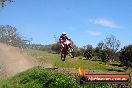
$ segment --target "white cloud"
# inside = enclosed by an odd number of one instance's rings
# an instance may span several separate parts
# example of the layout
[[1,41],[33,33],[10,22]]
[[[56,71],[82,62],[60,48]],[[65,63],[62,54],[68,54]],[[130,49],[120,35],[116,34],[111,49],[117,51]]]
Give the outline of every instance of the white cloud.
[[101,33],[96,31],[87,31],[88,34],[92,36],[97,36],[101,35]]
[[90,19],[89,22],[99,25],[106,27],[115,28],[121,29],[123,27],[115,23],[111,20],[103,18],[99,18],[97,19]]

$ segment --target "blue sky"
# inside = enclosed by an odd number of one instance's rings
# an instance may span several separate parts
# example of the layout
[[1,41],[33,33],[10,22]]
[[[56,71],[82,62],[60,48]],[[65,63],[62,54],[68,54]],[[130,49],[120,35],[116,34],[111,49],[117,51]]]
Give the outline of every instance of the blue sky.
[[112,34],[116,36],[116,38],[120,40],[122,45],[121,46],[132,44],[132,14],[132,0],[16,0],[16,2],[11,4],[8,4],[5,8],[1,9],[0,10],[0,24],[5,25],[7,24],[16,27],[20,33],[21,34],[27,38],[33,38],[33,43],[49,44],[54,43],[54,35],[59,36],[64,31],[66,32],[68,36],[72,39],[77,46],[81,47],[87,44],[92,44],[95,48],[96,44],[107,37],[105,36]]

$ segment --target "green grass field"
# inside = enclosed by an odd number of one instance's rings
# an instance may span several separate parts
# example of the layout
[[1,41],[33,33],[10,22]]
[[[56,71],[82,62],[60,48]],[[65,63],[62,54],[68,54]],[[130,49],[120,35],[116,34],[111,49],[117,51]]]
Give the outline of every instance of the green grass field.
[[[45,51],[30,50],[26,50],[26,51],[36,58],[38,58],[47,63],[50,63],[59,68],[59,67],[63,68],[61,67],[70,68],[76,68],[78,69],[79,67],[90,70],[98,70],[109,71],[113,71],[124,72],[124,71],[121,66],[120,68],[118,65],[120,63],[114,62],[109,62],[106,64],[100,61],[99,61],[83,60],[76,57],[74,58],[67,57],[66,60],[67,61],[61,61],[60,56],[61,55],[49,53]],[[113,66],[112,64],[116,64],[118,66]]]

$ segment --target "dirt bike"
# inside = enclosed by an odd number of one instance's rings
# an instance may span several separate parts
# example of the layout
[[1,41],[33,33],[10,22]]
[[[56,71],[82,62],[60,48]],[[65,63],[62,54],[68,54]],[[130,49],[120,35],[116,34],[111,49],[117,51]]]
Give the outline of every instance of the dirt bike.
[[61,60],[64,61],[65,61],[66,57],[66,55],[67,55],[71,56],[71,58],[74,58],[74,53],[75,55],[74,50],[71,46],[71,49],[68,45],[72,42],[68,40],[64,43],[64,48],[61,49]]

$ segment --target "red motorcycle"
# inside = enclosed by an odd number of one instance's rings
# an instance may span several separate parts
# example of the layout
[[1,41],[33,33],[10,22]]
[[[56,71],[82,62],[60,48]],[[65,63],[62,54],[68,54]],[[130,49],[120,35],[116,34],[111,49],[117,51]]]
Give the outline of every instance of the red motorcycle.
[[70,58],[74,58],[74,54],[75,55],[73,47],[70,47],[74,44],[72,43],[74,42],[67,40],[66,41],[64,44],[64,48],[62,48],[61,53],[61,60],[64,61],[65,61],[66,57],[66,55],[68,55],[72,57]]

